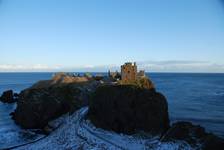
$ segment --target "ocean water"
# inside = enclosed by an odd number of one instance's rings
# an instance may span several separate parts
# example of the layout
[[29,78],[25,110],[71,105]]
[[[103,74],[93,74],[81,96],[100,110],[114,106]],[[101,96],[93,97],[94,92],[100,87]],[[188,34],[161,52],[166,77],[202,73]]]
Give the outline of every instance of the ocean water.
[[[208,132],[212,132],[224,138],[224,74],[219,74],[179,73],[146,73],[154,83],[157,90],[165,95],[168,101],[170,119],[172,123],[173,122],[182,120],[186,121],[190,121],[201,126],[205,127]],[[15,145],[22,142],[26,142],[30,140],[27,136],[24,137],[25,132],[16,125],[14,123],[9,116],[9,113],[15,110],[16,104],[4,104],[0,102],[0,141],[4,141],[4,143],[0,143],[1,146],[5,147],[9,146],[13,144]],[[4,91],[9,89],[13,89],[14,91],[19,92],[24,89],[31,86],[34,83],[40,80],[50,79],[54,73],[0,73],[0,94]],[[33,139],[38,138],[38,136],[32,136]]]
[[[16,104],[5,104],[0,102],[0,149],[3,149],[19,145],[33,141],[43,137],[45,135],[34,134],[34,133],[27,130],[24,130],[17,126],[11,118],[9,114],[14,111],[15,107],[16,109]],[[0,93],[1,95],[3,91],[7,90],[12,89],[16,92],[19,92],[24,89],[31,86],[34,83],[39,80],[47,79],[51,78],[52,73],[46,73],[48,74],[42,73],[0,73]]]
[[172,123],[173,122],[182,120],[186,121],[190,121],[201,126],[205,127],[208,132],[212,132],[224,138],[224,74],[194,73],[152,73],[148,75],[152,80],[155,84],[157,90],[165,95],[168,101],[170,119]]

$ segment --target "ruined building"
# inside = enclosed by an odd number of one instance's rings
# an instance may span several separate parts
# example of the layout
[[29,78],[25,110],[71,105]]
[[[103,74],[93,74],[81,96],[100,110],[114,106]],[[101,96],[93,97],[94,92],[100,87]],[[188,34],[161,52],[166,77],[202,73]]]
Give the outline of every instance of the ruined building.
[[137,78],[137,66],[135,62],[134,64],[129,62],[121,66],[121,80],[125,82],[131,81],[135,81]]
[[126,63],[125,64],[121,66],[121,80],[124,82],[128,82],[137,80],[138,78],[145,77],[145,71],[143,70],[139,70],[141,71],[137,72],[137,66],[135,62],[134,63],[128,62]]
[[108,76],[112,79],[116,80],[120,80],[121,79],[121,75],[118,71],[114,72],[110,72],[110,69],[108,72]]
[[145,77],[145,71],[144,70],[140,70],[137,75],[139,77]]

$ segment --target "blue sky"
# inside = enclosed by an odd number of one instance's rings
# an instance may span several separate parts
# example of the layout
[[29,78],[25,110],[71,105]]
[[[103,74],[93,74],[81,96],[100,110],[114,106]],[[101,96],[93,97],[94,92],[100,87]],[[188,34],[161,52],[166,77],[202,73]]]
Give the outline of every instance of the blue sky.
[[136,61],[140,68],[147,71],[170,72],[224,72],[224,2],[221,0],[63,0],[0,0],[0,72],[9,71],[105,71],[109,68],[113,70],[119,69],[119,66],[126,61]]

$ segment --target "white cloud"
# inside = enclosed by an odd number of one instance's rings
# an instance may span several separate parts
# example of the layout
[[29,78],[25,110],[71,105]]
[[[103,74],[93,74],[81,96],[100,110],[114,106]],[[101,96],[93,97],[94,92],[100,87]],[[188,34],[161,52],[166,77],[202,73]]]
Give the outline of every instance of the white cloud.
[[41,64],[27,65],[22,65],[6,64],[0,64],[0,72],[17,72],[17,71],[21,72],[25,71],[23,72],[32,71],[54,71],[62,69],[58,66],[49,66]]
[[[178,60],[168,60],[164,61],[141,61],[137,62],[138,68],[138,69],[142,69],[148,72],[215,72],[220,72],[224,73],[224,64],[219,64],[213,63],[206,61],[198,61]],[[104,72],[109,70],[113,71],[118,70],[119,72],[120,68],[120,65],[103,65],[93,66],[95,65],[72,66],[68,67],[64,66],[65,67],[59,66],[52,66],[40,64],[28,65],[20,65],[4,64],[0,64],[0,72],[43,72],[47,71],[52,72],[62,71],[73,72]]]
[[198,61],[176,60],[170,60],[168,61],[149,61],[139,62],[138,65],[140,69],[144,69],[147,71],[172,72],[224,72],[224,64],[216,64],[211,62],[205,61]]

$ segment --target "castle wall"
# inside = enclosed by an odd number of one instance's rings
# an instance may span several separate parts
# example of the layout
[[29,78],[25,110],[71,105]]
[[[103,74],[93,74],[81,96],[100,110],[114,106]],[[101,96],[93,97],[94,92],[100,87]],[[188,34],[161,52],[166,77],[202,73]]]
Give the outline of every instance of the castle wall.
[[121,66],[121,77],[122,81],[126,82],[129,81],[135,81],[137,78],[137,67],[135,63],[134,62],[134,66],[132,63],[125,63],[125,64]]

